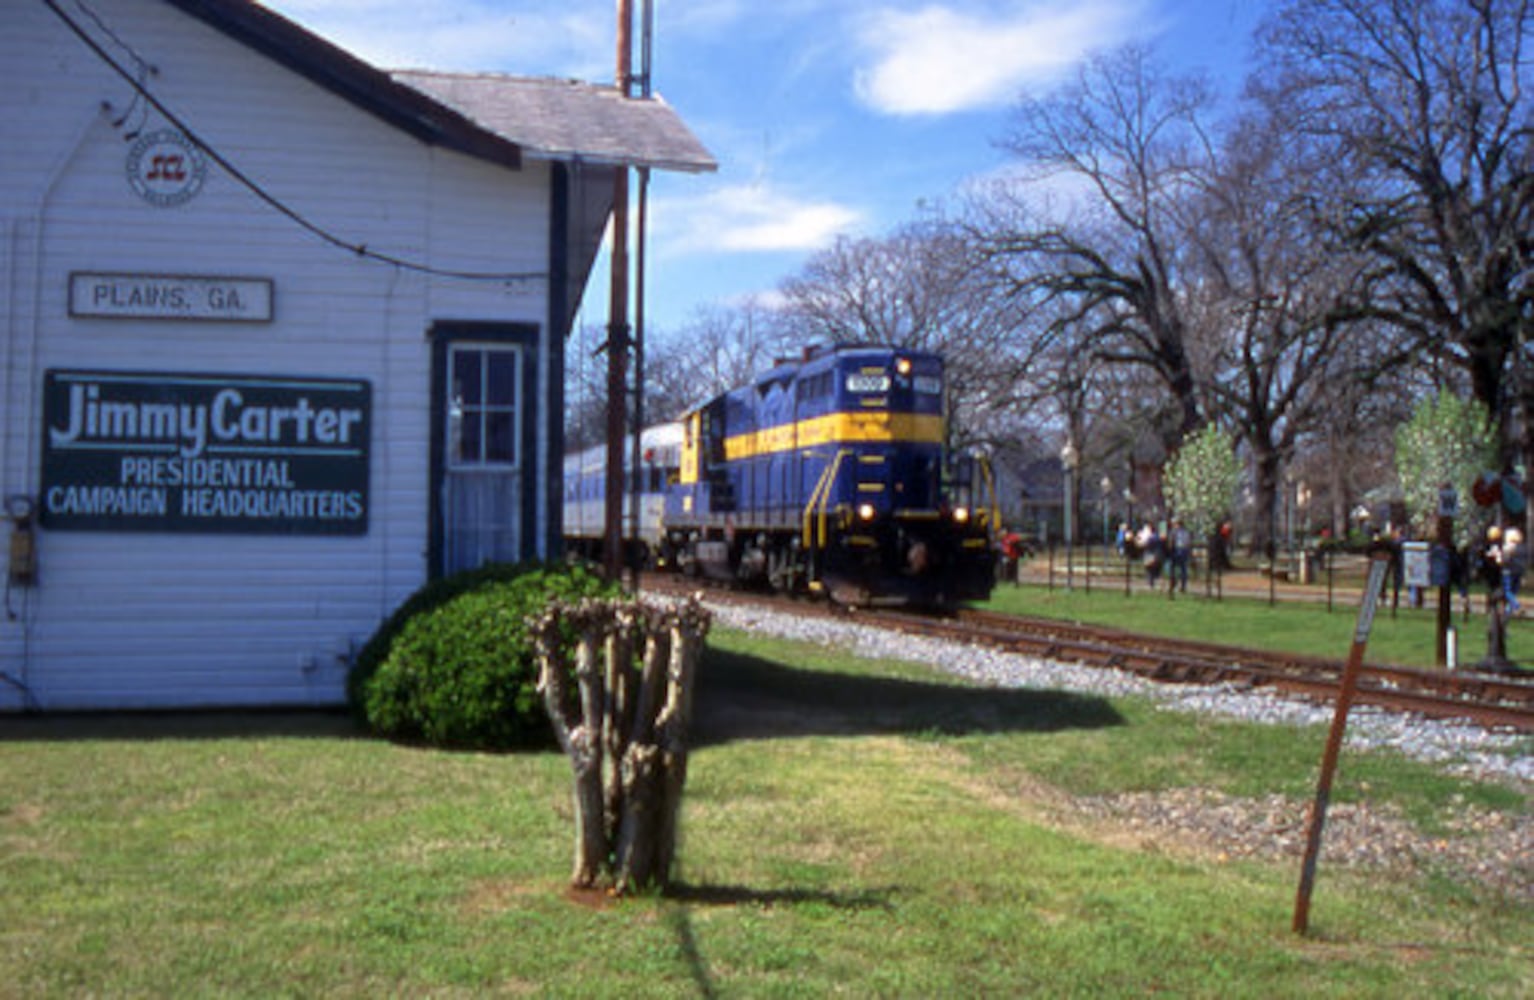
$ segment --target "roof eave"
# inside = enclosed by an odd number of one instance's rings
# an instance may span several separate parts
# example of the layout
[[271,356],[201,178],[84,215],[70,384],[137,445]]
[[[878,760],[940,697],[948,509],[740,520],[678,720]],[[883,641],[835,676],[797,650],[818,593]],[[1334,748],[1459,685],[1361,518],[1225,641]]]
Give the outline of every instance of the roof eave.
[[396,81],[387,74],[261,5],[238,0],[168,0],[170,4],[427,144],[443,146],[511,169],[521,168],[522,146],[483,128],[461,114]]
[[615,168],[639,168],[693,174],[717,172],[718,166],[714,161],[677,160],[661,158],[633,157],[624,157],[596,154],[572,150],[539,149],[531,147],[523,147],[522,152],[527,160],[588,165]]

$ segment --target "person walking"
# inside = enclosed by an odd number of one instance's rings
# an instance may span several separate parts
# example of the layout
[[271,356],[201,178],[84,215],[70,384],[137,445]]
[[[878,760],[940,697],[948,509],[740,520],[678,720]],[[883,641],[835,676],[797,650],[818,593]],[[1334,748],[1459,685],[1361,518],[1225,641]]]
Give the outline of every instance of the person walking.
[[1137,536],[1137,547],[1140,553],[1146,574],[1147,585],[1154,590],[1159,579],[1164,555],[1162,538],[1153,524],[1147,521]]
[[1523,535],[1519,529],[1510,527],[1504,531],[1500,558],[1503,593],[1508,615],[1517,613],[1521,607],[1518,597],[1527,563],[1527,551],[1523,543]]
[[1180,519],[1173,518],[1167,540],[1170,555],[1169,590],[1179,589],[1185,593],[1187,589],[1192,538],[1191,534]]

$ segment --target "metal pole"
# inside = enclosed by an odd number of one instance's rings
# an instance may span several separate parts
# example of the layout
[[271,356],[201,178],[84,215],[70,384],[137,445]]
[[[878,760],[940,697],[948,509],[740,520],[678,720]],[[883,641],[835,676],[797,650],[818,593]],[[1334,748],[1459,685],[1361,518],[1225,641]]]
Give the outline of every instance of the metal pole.
[[1074,544],[1073,505],[1072,501],[1073,491],[1073,473],[1067,465],[1065,485],[1064,531],[1066,550],[1066,590],[1074,590],[1073,567]]
[[1090,595],[1091,591],[1091,584],[1092,576],[1091,572],[1092,558],[1092,548],[1090,542],[1084,543],[1084,562],[1083,566],[1084,588],[1086,594]]
[[[638,210],[634,283],[633,386],[634,399],[631,462],[634,473],[630,503],[631,538],[635,541],[631,567],[631,587],[637,591],[643,559],[642,524],[642,496],[645,490],[642,436],[645,425],[645,338],[648,201],[650,167],[638,167]],[[653,0],[643,0],[641,14],[640,69],[638,79],[641,95],[649,99],[652,89]],[[631,31],[632,14],[624,9],[633,0],[622,0],[619,9],[618,83],[626,96],[632,96],[633,75],[625,60],[632,49],[632,42],[621,37],[625,31]]]
[[1449,637],[1452,614],[1452,599],[1451,594],[1453,554],[1453,529],[1451,517],[1441,516],[1437,518],[1436,535],[1444,570],[1448,571],[1439,587],[1436,638],[1436,662],[1438,666],[1446,666],[1449,662]]
[[631,568],[631,587],[637,591],[643,559],[642,510],[642,495],[646,489],[642,437],[646,419],[644,402],[645,384],[645,286],[649,167],[640,167],[638,171],[638,215],[637,219],[634,304],[633,361],[634,368],[633,385],[634,402],[631,465],[634,471],[630,501],[631,538],[635,541]]
[[1387,553],[1377,552],[1372,556],[1353,641],[1340,683],[1332,724],[1324,752],[1315,800],[1311,809],[1307,841],[1292,926],[1294,933],[1303,934],[1307,931],[1310,899],[1313,889],[1329,797],[1346,726],[1347,717],[1356,688],[1357,680],[1389,558]]
[[[607,348],[608,358],[604,513],[603,566],[605,578],[615,581],[620,579],[622,572],[622,502],[624,494],[623,447],[627,421],[626,388],[626,364],[629,345],[628,312],[628,204],[629,182],[627,168],[619,165],[614,172],[612,219],[612,248],[610,268],[610,298]],[[631,81],[632,13],[631,0],[618,0],[616,83],[627,97]]]

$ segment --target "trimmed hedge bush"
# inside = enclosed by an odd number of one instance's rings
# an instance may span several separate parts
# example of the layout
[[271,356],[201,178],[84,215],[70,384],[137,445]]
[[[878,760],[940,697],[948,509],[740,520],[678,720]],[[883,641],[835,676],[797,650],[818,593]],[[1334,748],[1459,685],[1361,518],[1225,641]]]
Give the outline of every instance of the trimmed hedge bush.
[[406,601],[379,629],[360,652],[348,680],[348,699],[372,731],[387,738],[462,749],[509,749],[551,743],[551,732],[536,686],[536,667],[524,623],[553,600],[616,595],[622,591],[584,568],[560,565],[493,565],[428,584]]

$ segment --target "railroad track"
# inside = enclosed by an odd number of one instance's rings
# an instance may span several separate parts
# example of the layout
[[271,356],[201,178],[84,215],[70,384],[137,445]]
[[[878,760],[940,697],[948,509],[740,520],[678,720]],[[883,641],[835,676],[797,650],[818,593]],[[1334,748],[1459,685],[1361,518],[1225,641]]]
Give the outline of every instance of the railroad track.
[[[1130,672],[1153,681],[1165,683],[1229,684],[1252,688],[1266,688],[1317,702],[1333,703],[1339,690],[1343,661],[1131,633],[1094,625],[969,610],[947,618],[878,609],[863,609],[850,616],[860,623],[918,635],[982,645],[1020,654]],[[1452,671],[1368,664],[1359,673],[1354,702],[1439,719],[1465,719],[1490,728],[1534,733],[1534,678],[1516,678],[1472,671]],[[708,598],[757,605],[794,614],[850,617],[846,611],[826,604],[714,589]],[[642,586],[657,592],[681,594],[698,590],[698,582],[649,575]]]

